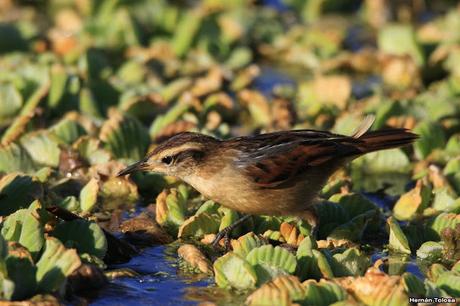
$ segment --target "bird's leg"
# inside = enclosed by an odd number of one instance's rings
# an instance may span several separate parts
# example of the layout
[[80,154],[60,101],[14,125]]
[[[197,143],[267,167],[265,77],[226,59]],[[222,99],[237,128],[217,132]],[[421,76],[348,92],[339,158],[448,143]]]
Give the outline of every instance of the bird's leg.
[[218,233],[212,243],[212,248],[216,248],[219,242],[222,238],[225,238],[225,245],[227,249],[229,246],[229,234],[238,226],[252,216],[250,215],[246,215],[241,218],[222,230]]

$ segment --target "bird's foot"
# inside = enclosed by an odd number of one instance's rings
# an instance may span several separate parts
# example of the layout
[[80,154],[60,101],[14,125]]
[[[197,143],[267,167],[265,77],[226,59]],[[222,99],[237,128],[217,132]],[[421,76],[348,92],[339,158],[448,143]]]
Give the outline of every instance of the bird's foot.
[[231,231],[241,224],[246,220],[251,217],[250,215],[246,215],[230,225],[225,228],[219,232],[218,232],[216,236],[211,244],[214,249],[217,249],[219,245],[220,240],[223,238],[225,239],[224,241],[225,251],[231,250],[230,249],[231,245],[230,244],[230,235]]
[[224,241],[225,251],[228,251],[230,248],[230,237],[229,237],[231,230],[230,226],[225,228],[219,232],[218,233],[211,244],[214,249],[216,249],[219,247],[219,243],[222,238],[224,238]]

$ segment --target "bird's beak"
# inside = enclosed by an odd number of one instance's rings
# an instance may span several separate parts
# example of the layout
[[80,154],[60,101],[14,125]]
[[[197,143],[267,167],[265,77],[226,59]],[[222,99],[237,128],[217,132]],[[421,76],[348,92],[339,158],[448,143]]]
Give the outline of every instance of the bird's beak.
[[123,176],[137,171],[145,170],[148,168],[148,164],[146,161],[142,160],[128,166],[124,169],[120,171],[117,175],[117,177]]

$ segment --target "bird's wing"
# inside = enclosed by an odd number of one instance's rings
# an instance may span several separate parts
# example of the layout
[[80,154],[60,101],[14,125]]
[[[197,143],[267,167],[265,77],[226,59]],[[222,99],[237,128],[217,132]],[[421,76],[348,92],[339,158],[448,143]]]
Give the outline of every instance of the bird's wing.
[[245,150],[240,153],[236,161],[236,165],[243,170],[248,177],[261,187],[275,187],[287,182],[293,178],[303,174],[310,168],[318,166],[332,159],[359,154],[360,152],[356,145],[361,140],[351,137],[339,135],[326,132],[320,132],[308,130],[300,130],[296,131],[272,133],[255,136],[247,142],[248,144]]

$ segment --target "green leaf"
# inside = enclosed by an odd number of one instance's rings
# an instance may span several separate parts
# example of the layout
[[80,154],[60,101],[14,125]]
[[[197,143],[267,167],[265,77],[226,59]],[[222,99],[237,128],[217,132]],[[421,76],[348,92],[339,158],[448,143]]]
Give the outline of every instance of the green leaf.
[[102,148],[100,140],[93,138],[89,136],[82,136],[74,143],[73,147],[77,150],[81,157],[82,157],[92,165],[101,164],[108,162],[111,158],[110,152]]
[[206,213],[201,213],[201,214],[193,216],[183,222],[179,229],[178,238],[191,237],[199,238],[204,236],[204,235],[217,232],[219,228],[219,224],[217,220],[210,215]]
[[74,196],[68,196],[63,199],[57,202],[56,205],[67,210],[75,213],[79,213],[81,209],[80,203],[76,197]]
[[202,21],[202,13],[198,10],[189,10],[184,12],[182,17],[175,30],[174,35],[172,39],[172,47],[176,55],[180,57],[184,55],[188,51],[196,37]]
[[342,253],[334,254],[332,258],[331,265],[332,270],[335,277],[350,276],[363,276],[370,264],[370,259],[357,248],[351,248]]
[[415,31],[411,25],[399,24],[387,24],[381,28],[378,34],[378,46],[381,51],[392,54],[399,55],[410,55],[419,66],[423,65],[425,60],[421,48],[416,39]]
[[[2,227],[1,234],[6,240],[18,242],[23,246],[27,248],[34,258],[36,258],[44,243],[44,229],[40,221],[40,218],[36,209],[35,210],[36,205],[32,204],[29,209],[21,209],[8,216]],[[36,203],[40,205],[37,200]]]
[[220,205],[215,202],[211,200],[208,200],[201,205],[195,213],[195,215],[198,215],[205,212],[211,215],[216,214],[218,214],[218,210],[220,206]]
[[285,249],[280,247],[274,247],[271,245],[265,245],[258,247],[251,250],[246,257],[246,259],[254,268],[257,274],[258,284],[264,283],[279,275],[291,274],[295,272],[297,262],[295,256]]
[[63,97],[65,96],[69,77],[68,76],[66,71],[63,67],[59,65],[54,65],[50,71],[50,88],[48,98],[48,106],[52,109],[56,108],[64,102]]
[[59,165],[60,151],[57,141],[46,131],[39,131],[26,134],[20,140],[21,145],[24,147],[34,161],[40,165],[43,166],[57,167]]
[[19,171],[27,173],[34,172],[35,168],[34,162],[26,150],[20,146],[14,143],[4,146],[0,146],[0,172],[10,173],[11,172]]
[[[6,276],[0,274],[0,298],[7,300],[12,300],[15,289],[15,283],[9,279],[5,277]],[[0,30],[1,32],[1,28]]]
[[28,207],[36,198],[40,198],[42,195],[42,187],[40,183],[30,176],[21,175],[16,173],[11,173],[1,178],[0,183],[0,215],[5,216],[19,209]]
[[70,145],[75,141],[81,136],[86,134],[86,132],[82,126],[75,120],[67,118],[64,118],[50,128],[49,131],[59,139],[63,142]]
[[330,305],[338,301],[342,301],[347,299],[347,293],[345,289],[334,283],[329,281],[323,281],[319,283],[315,283],[311,282],[306,284],[304,297],[301,301],[307,305],[325,306]]
[[438,189],[434,189],[434,197],[432,205],[433,209],[434,209],[441,212],[448,212],[459,213],[460,211],[460,202],[459,198],[455,199],[456,196],[454,192],[450,189],[446,187]]
[[296,253],[297,263],[298,261],[296,275],[302,280],[313,278],[317,279],[321,278],[321,272],[317,264],[317,261],[313,252],[314,249],[317,249],[317,245],[316,241],[310,236],[306,236],[299,245]]
[[256,273],[254,269],[245,259],[238,255],[232,252],[229,252],[215,261],[213,266],[214,268],[215,279],[218,286],[224,288],[232,288],[244,290],[256,287],[257,277]]
[[442,258],[443,254],[443,247],[441,243],[432,241],[428,241],[424,243],[423,243],[417,251],[416,253],[419,258],[427,260],[432,262],[436,262],[440,260]]
[[408,241],[406,237],[396,220],[392,217],[388,218],[387,223],[390,227],[389,248],[397,252],[398,252],[406,254],[411,254],[411,252]]
[[86,115],[91,116],[98,118],[104,117],[101,114],[101,110],[99,109],[99,105],[97,100],[93,93],[90,89],[85,87],[80,90],[79,95],[79,108],[82,113]]
[[50,167],[42,167],[33,174],[34,177],[41,183],[46,183],[50,178],[53,173],[53,169]]
[[305,289],[297,277],[288,275],[290,276],[280,276],[276,278],[272,281],[265,284],[251,294],[246,300],[246,305],[287,305],[285,306],[292,305],[293,300],[301,300],[305,293]]
[[160,133],[164,127],[178,120],[190,107],[190,105],[183,103],[178,103],[170,108],[166,114],[157,116],[150,126],[149,131],[150,136],[152,139]]
[[128,208],[133,206],[139,199],[139,194],[136,185],[131,181],[124,178],[116,177],[112,177],[107,180],[103,181],[100,190],[101,206],[107,209],[116,209],[122,207]]
[[93,209],[97,202],[97,198],[99,190],[99,185],[97,180],[93,178],[81,189],[80,194],[80,201],[81,211],[84,212],[89,212]]
[[[369,153],[355,160],[352,164],[352,170],[353,188],[358,191],[363,189],[369,192],[380,190],[383,188],[391,195],[398,195],[404,192],[404,187],[407,181],[410,177],[410,163],[409,159],[401,149],[392,149]],[[388,188],[388,186],[392,186],[392,188]]]
[[8,119],[12,119],[19,111],[22,106],[23,102],[22,97],[17,89],[11,84],[0,84],[0,122],[3,122]]
[[59,289],[65,282],[65,278],[81,266],[81,261],[75,249],[66,249],[62,243],[58,239],[51,237],[47,237],[44,252],[37,263],[37,271],[36,278],[40,292],[53,292]]
[[259,237],[252,232],[250,232],[240,237],[236,240],[231,242],[233,243],[232,244],[233,252],[243,257],[244,259],[248,255],[251,250],[256,248],[265,244]]
[[83,219],[78,219],[76,220],[63,222],[57,225],[52,233],[52,234],[66,245],[77,249],[80,254],[87,253],[103,259],[107,250],[107,241],[103,231],[95,222],[91,222]]
[[419,181],[415,187],[400,197],[393,208],[393,214],[396,219],[403,221],[411,220],[415,218],[419,214],[427,207],[431,199],[432,191],[430,187],[426,185]]
[[317,211],[319,219],[319,223],[322,225],[319,228],[319,232],[318,236],[322,238],[326,237],[330,234],[333,229],[342,224],[346,223],[349,219],[348,214],[344,207],[334,202],[325,201],[317,204]]
[[431,219],[428,223],[428,228],[432,230],[429,233],[431,240],[437,240],[439,241],[441,236],[441,232],[446,228],[450,228],[455,229],[456,225],[460,223],[460,214],[448,213],[442,213],[437,216]]
[[409,272],[405,272],[404,274],[403,272],[402,278],[405,289],[409,296],[425,296],[426,291],[424,283],[418,277],[413,274]]
[[[177,236],[179,226],[183,224],[185,220],[186,210],[186,206],[187,198],[183,196],[186,195],[175,188],[163,190],[158,196],[156,200],[156,221],[161,225],[166,227],[170,231],[172,235]],[[197,216],[203,213],[198,213],[194,215]],[[207,215],[209,213],[203,212]]]
[[[239,214],[235,211],[231,209],[225,208],[220,208],[220,209],[224,214],[221,220],[219,227],[219,231],[220,231],[231,225],[240,219]],[[236,235],[238,234],[238,230],[239,226],[232,231],[232,234]]]
[[29,253],[24,249],[20,245],[12,247],[16,249],[10,249],[10,253],[6,260],[6,265],[8,272],[8,278],[12,280],[15,284],[14,289],[14,293],[12,297],[13,300],[24,300],[29,298],[33,296],[36,292],[37,287],[36,274],[37,269],[32,260]]
[[444,131],[442,127],[439,123],[435,122],[431,122],[423,121],[418,124],[414,129],[414,133],[418,134],[420,138],[414,145],[415,153],[418,159],[422,159],[426,158],[435,149],[439,148],[440,149],[445,147],[446,141],[446,137]]
[[460,158],[458,157],[453,159],[449,160],[447,164],[443,170],[443,173],[447,178],[449,182],[453,187],[457,193],[458,194],[460,194]]
[[460,273],[453,271],[449,271],[444,273],[443,273],[437,278],[436,282],[435,282],[437,286],[449,294],[450,296],[455,297],[459,297],[460,295]]
[[327,252],[322,252],[318,250],[314,249],[313,248],[312,252],[321,276],[319,277],[321,278],[325,278],[330,279],[334,277],[334,275],[328,259],[325,254]]
[[123,115],[118,111],[113,108],[109,114],[109,119],[105,121],[101,129],[99,137],[104,143],[106,149],[112,153],[114,157],[126,159],[127,161],[132,162],[137,161],[143,158],[147,152],[147,150],[149,143],[149,136],[147,131],[139,121],[135,118],[127,115]]
[[375,210],[379,208],[376,205],[368,199],[362,195],[358,193],[351,193],[347,194],[339,194],[332,196],[329,200],[337,203],[343,207],[347,213],[348,218],[351,219],[370,210]]
[[370,210],[355,217],[349,221],[334,228],[332,232],[327,237],[335,240],[344,239],[352,241],[360,241],[362,237],[365,230],[366,230],[369,223],[372,223],[372,220],[378,220],[379,211],[377,209],[373,210]]

